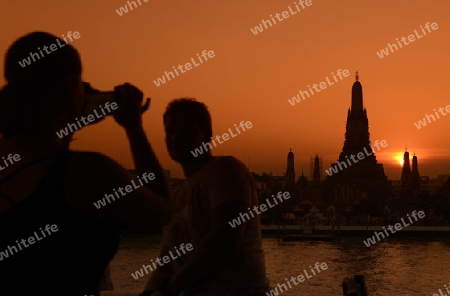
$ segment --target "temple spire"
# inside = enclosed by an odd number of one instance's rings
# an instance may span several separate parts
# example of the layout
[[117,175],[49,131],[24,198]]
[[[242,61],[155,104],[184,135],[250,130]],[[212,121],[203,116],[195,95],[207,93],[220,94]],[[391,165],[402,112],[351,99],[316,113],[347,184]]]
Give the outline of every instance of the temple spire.
[[402,182],[403,185],[408,184],[409,184],[411,177],[411,170],[410,163],[409,152],[405,150],[403,160],[402,179],[401,178]]
[[359,81],[359,75],[357,70],[355,77],[356,80],[353,85],[352,90],[352,99],[351,110],[352,114],[354,112],[359,113],[363,111],[363,99],[362,86],[360,82]]
[[417,197],[420,195],[420,190],[421,186],[420,181],[420,175],[418,169],[418,161],[417,156],[414,155],[412,161],[411,181],[413,189],[413,194],[416,198]]
[[412,159],[412,168],[411,172],[414,174],[415,172],[418,176],[419,175],[418,170],[418,163],[417,156],[414,155]]
[[290,190],[292,190],[295,184],[295,179],[294,160],[294,152],[293,154],[291,147],[290,149],[290,153],[289,151],[287,159],[286,178],[286,187]]

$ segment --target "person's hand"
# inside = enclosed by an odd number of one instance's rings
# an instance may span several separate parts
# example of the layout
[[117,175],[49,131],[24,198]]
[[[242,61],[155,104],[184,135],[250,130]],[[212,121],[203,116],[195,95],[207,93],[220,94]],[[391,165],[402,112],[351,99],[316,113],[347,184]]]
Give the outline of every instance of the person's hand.
[[117,86],[114,88],[116,95],[116,102],[118,106],[117,109],[112,112],[114,119],[118,124],[126,129],[130,128],[139,127],[142,125],[142,121],[141,114],[146,111],[149,107],[150,103],[150,99],[148,97],[143,107],[142,104],[143,98],[143,94],[141,90],[134,86],[126,82],[125,84]]

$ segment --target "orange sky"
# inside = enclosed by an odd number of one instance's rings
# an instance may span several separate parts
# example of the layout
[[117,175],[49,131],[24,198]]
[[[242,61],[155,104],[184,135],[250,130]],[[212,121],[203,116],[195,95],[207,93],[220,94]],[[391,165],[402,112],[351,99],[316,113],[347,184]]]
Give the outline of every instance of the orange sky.
[[[250,154],[250,169],[259,173],[265,171],[281,174],[285,171],[287,153],[291,147],[295,155],[297,177],[303,167],[309,175],[309,158],[317,153],[324,158],[324,170],[337,158],[343,145],[347,112],[355,71],[359,70],[368,117],[371,140],[387,140],[388,146],[375,154],[390,178],[399,179],[400,168],[394,157],[406,147],[418,156],[420,174],[434,176],[441,173],[450,173],[450,116],[444,117],[418,130],[413,124],[435,109],[449,105],[448,78],[450,43],[448,12],[450,8],[449,1],[384,0],[380,1],[332,0],[313,1],[312,5],[256,35],[249,30],[260,24],[261,20],[294,7],[294,0],[190,1],[151,0],[120,17],[115,10],[127,3],[123,0],[28,1],[3,1],[0,5],[0,52],[4,54],[9,45],[18,37],[35,30],[47,31],[59,36],[70,31],[80,31],[81,38],[72,43],[80,52],[84,67],[83,78],[97,88],[107,90],[125,81],[135,84],[153,99],[151,110],[144,115],[145,129],[164,167],[172,170],[173,176],[182,176],[180,167],[170,159],[164,145],[162,115],[168,102],[180,96],[195,97],[208,105],[213,117],[213,133],[221,135],[240,121],[251,121],[254,128],[212,149],[214,155],[232,154],[246,163]],[[88,127],[78,133],[73,148],[102,152],[112,157],[128,168],[132,168],[132,159],[123,130],[109,119],[96,126]],[[178,64],[184,64],[204,50],[214,50],[215,57],[159,87],[152,82]],[[323,81],[339,69],[348,69],[352,75],[293,106],[286,101],[308,86]],[[438,23],[439,28],[382,59],[376,53],[397,39],[412,34],[427,22]]]

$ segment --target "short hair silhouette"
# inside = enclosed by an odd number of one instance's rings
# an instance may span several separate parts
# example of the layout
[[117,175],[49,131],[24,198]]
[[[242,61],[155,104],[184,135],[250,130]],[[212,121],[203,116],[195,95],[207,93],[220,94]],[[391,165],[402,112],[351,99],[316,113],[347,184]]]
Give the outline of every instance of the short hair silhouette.
[[[56,91],[62,87],[61,82],[81,74],[82,70],[82,66],[80,57],[76,49],[59,38],[51,34],[44,32],[32,32],[16,40],[9,48],[5,56],[5,60],[4,75],[7,83],[0,91],[0,133],[6,137],[10,137],[16,135],[22,131],[23,127],[23,109],[30,109],[35,114],[42,114],[39,119],[44,120],[52,114],[44,113],[49,105],[56,99],[64,99],[52,96]],[[31,53],[38,53],[43,50],[44,46],[49,46],[57,43],[57,39],[62,46],[51,52],[23,67],[19,63],[30,56]]]
[[163,116],[164,123],[168,115],[175,116],[178,114],[188,114],[193,115],[193,119],[197,124],[202,131],[206,132],[207,140],[209,142],[212,136],[212,123],[211,116],[209,112],[208,107],[203,103],[198,101],[194,98],[179,98],[174,100],[169,103]]

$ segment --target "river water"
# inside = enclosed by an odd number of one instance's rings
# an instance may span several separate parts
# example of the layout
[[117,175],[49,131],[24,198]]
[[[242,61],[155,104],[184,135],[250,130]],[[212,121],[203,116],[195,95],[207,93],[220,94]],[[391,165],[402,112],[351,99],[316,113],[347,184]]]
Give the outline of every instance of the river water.
[[[340,242],[278,242],[276,238],[263,238],[263,248],[265,252],[267,274],[272,287],[286,282],[286,278],[296,277],[306,271],[311,275],[309,267],[318,262],[324,262],[328,265],[327,269],[297,285],[291,283],[292,287],[281,294],[285,296],[312,295],[328,295],[339,296],[343,294],[341,284],[344,277],[359,274],[365,275],[369,296],[408,295],[428,295],[439,294],[438,289],[442,290],[445,296],[445,286],[450,284],[450,238],[390,238],[367,248],[363,243],[363,237],[343,237]],[[142,238],[135,236],[127,236],[122,239],[122,244],[111,265],[111,276],[116,290],[134,290],[143,288],[149,275],[138,280],[132,278],[131,273],[141,268],[143,264],[149,264],[151,259],[155,260],[158,256],[160,244],[158,238]]]

